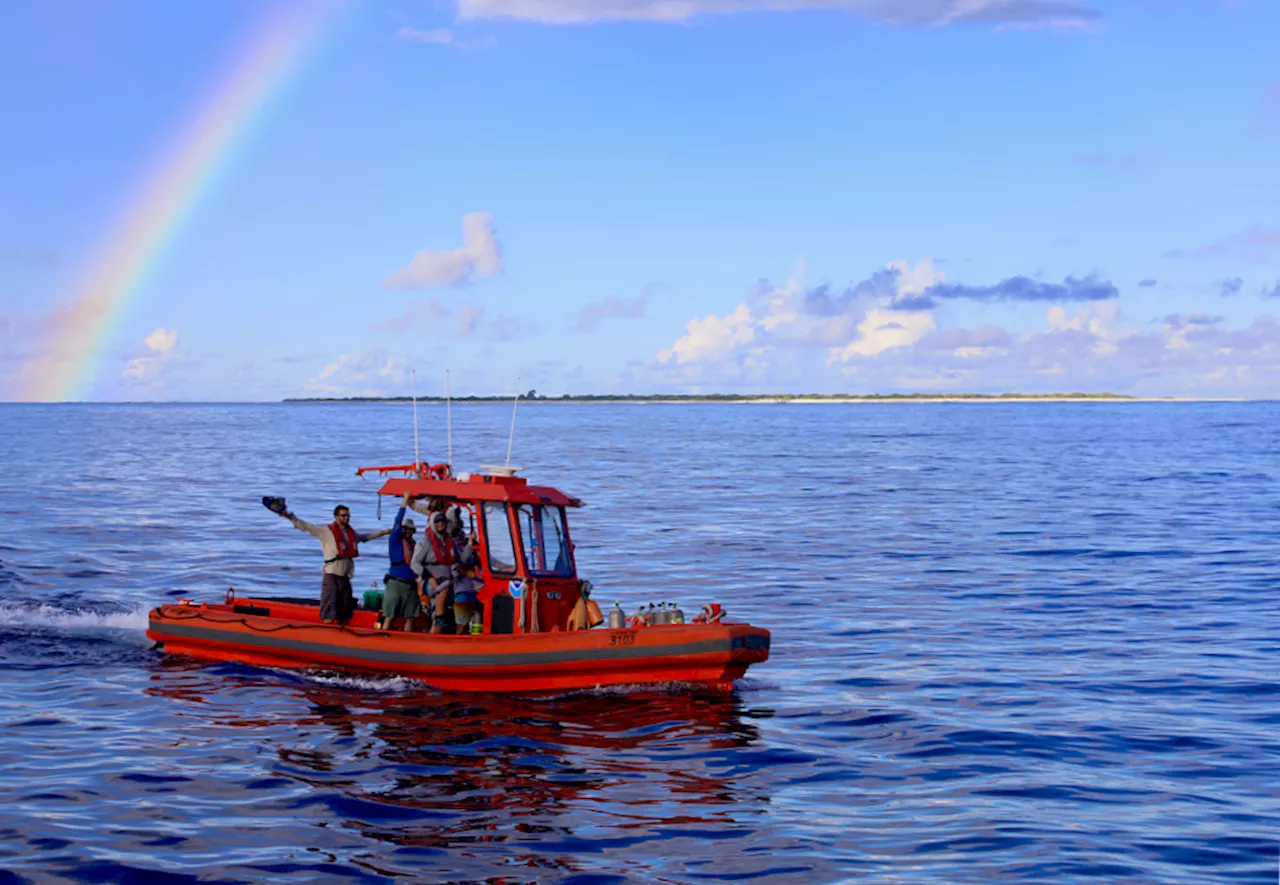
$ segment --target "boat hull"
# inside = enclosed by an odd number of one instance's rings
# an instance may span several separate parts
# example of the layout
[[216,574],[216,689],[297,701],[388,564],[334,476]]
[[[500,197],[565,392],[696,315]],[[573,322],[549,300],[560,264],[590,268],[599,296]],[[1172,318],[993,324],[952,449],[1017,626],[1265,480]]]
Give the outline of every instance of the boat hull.
[[[287,606],[241,599],[242,605],[167,605],[151,610],[147,635],[168,652],[206,660],[229,661],[283,668],[341,670],[370,674],[392,674],[418,679],[443,690],[528,693],[622,685],[682,682],[729,690],[751,665],[768,659],[770,632],[747,624],[696,624],[511,635],[446,635],[376,630],[357,619],[349,626],[325,625],[310,616],[315,607]],[[253,609],[267,614],[246,614]]]

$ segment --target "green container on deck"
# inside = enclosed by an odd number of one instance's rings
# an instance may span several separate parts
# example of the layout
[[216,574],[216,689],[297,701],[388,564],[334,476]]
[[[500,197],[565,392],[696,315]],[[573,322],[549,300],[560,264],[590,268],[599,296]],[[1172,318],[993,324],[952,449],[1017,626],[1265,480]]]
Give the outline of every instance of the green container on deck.
[[363,606],[365,610],[375,610],[380,611],[382,607],[384,592],[381,590],[371,589],[365,591],[363,595]]

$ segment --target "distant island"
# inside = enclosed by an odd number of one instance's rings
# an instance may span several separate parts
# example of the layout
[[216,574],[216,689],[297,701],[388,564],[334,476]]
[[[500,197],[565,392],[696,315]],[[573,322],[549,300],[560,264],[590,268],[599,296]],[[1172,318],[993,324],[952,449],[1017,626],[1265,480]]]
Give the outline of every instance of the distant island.
[[[992,394],[968,393],[848,394],[603,394],[563,394],[559,396],[540,396],[535,389],[519,396],[521,402],[556,403],[788,403],[888,402],[1055,401],[1175,401],[1173,397],[1145,399],[1121,394],[1080,392],[1036,394],[1010,393]],[[411,396],[377,397],[304,397],[283,399],[287,403],[388,403],[411,402]],[[511,403],[514,396],[455,396],[451,400],[462,403]],[[444,403],[447,398],[439,396],[422,396],[417,398],[419,403]]]

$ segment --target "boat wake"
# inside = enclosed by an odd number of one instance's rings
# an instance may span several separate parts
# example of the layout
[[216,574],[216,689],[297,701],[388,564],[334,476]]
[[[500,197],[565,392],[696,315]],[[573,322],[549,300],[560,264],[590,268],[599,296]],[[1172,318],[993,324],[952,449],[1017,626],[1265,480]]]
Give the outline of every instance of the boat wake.
[[46,604],[32,607],[0,603],[0,627],[66,630],[94,630],[101,629],[146,631],[148,624],[148,609],[142,608],[125,612],[98,612],[87,609],[63,609]]
[[422,681],[395,675],[379,676],[357,675],[323,671],[290,671],[277,668],[270,668],[275,672],[287,677],[297,677],[307,682],[334,688],[347,689],[384,694],[410,694],[433,690]]
[[[556,692],[545,692],[531,693],[526,696],[531,699],[544,702],[587,697],[613,697],[686,695],[708,691],[707,687],[696,682],[680,681],[595,686]],[[735,681],[733,689],[737,690],[738,682]],[[721,692],[712,692],[716,694],[725,694]]]

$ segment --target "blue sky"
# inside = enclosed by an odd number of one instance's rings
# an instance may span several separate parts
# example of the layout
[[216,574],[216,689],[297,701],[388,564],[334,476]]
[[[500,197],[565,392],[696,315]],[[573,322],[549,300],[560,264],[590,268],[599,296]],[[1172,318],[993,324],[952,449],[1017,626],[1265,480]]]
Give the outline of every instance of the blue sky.
[[[471,0],[407,2],[339,6],[299,71],[226,161],[113,331],[86,395],[99,400],[272,400],[287,396],[404,394],[413,368],[423,392],[440,391],[448,367],[457,393],[542,393],[673,392],[1110,391],[1143,395],[1280,396],[1280,110],[1280,5],[1268,0]],[[38,363],[52,317],[76,296],[76,282],[161,155],[206,99],[270,9],[265,3],[19,2],[0,7],[0,195],[0,399],[20,399],[22,367]]]

